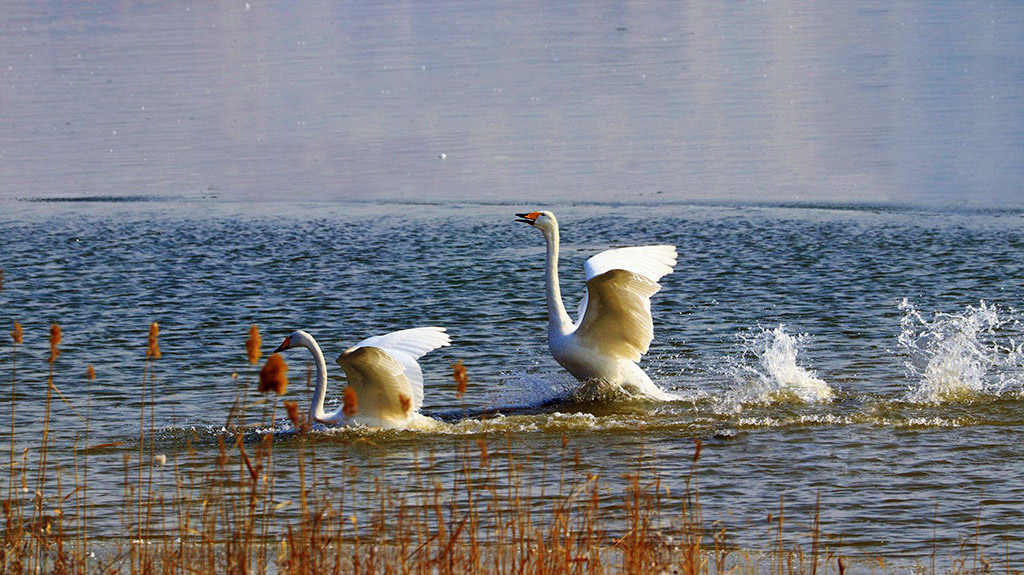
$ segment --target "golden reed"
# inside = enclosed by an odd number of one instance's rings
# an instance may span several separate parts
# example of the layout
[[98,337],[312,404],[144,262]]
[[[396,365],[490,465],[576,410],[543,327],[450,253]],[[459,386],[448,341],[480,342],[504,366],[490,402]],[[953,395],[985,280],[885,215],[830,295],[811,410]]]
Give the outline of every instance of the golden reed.
[[466,392],[468,384],[468,378],[466,366],[459,360],[456,364],[452,364],[453,374],[453,378],[456,383],[456,390],[458,398],[461,399]]
[[149,327],[148,343],[147,350],[147,358],[156,359],[160,359],[162,354],[158,344],[159,326],[157,322],[152,322]]
[[276,353],[269,356],[259,375],[259,391],[262,393],[274,392],[278,395],[282,395],[286,392],[288,384],[287,373],[288,367],[281,354]]
[[246,347],[248,360],[251,365],[256,365],[262,355],[261,348],[260,350],[262,342],[257,325],[251,325],[249,331],[249,337],[246,342]]

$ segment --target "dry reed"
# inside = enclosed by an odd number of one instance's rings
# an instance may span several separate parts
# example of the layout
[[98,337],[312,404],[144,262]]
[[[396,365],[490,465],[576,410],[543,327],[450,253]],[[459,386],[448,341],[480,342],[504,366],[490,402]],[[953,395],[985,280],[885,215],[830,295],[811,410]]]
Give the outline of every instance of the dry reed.
[[282,395],[286,392],[288,384],[287,373],[288,367],[286,362],[280,354],[276,353],[269,356],[259,375],[259,391],[262,393],[274,392],[278,396]]
[[468,382],[468,378],[466,366],[460,360],[453,364],[452,363],[453,377],[456,383],[456,391],[458,399],[462,399],[467,390]]
[[[708,526],[701,507],[697,472],[703,444],[695,439],[691,467],[682,493],[670,495],[656,468],[642,457],[621,479],[605,478],[583,466],[569,436],[563,436],[562,449],[544,453],[517,445],[512,437],[475,437],[456,448],[454,470],[438,464],[431,453],[425,465],[416,453],[404,482],[390,483],[347,465],[335,476],[320,473],[316,451],[318,433],[283,438],[292,447],[283,454],[274,454],[275,435],[243,429],[217,437],[218,455],[205,462],[188,441],[176,454],[155,454],[153,354],[147,352],[137,464],[133,467],[124,441],[95,445],[72,449],[74,489],[67,493],[58,468],[55,483],[47,480],[47,435],[38,450],[40,473],[35,492],[26,494],[34,512],[26,518],[15,483],[25,483],[27,449],[19,466],[13,440],[13,406],[10,486],[2,507],[4,520],[0,575],[38,573],[163,575],[210,574],[402,573],[407,574],[582,575],[672,573],[692,575],[766,573],[807,574],[847,572],[848,561],[823,546],[820,537],[820,494],[811,525],[810,556],[783,541],[784,504],[773,518],[774,552],[766,559],[752,559],[729,544],[724,529]],[[90,552],[88,454],[124,449],[124,538],[115,540],[97,557]],[[977,536],[949,571],[958,574],[989,572],[992,567]],[[260,390],[282,393],[287,385],[284,361],[270,356],[268,378],[260,377]],[[304,421],[295,402],[284,402],[292,423],[299,431]],[[298,484],[281,491],[276,484],[298,470]],[[538,465],[543,479],[552,466],[558,481],[536,480]],[[153,473],[158,466],[172,475],[169,485]],[[61,506],[74,495],[75,506]],[[12,369],[12,393],[18,376]]]
[[354,416],[358,413],[358,400],[356,390],[350,386],[346,386],[343,391],[342,397],[343,403],[343,413],[345,416],[350,418]]
[[251,365],[256,365],[258,362],[262,354],[261,347],[262,341],[257,325],[250,325],[249,337],[246,341],[246,348],[248,360]]

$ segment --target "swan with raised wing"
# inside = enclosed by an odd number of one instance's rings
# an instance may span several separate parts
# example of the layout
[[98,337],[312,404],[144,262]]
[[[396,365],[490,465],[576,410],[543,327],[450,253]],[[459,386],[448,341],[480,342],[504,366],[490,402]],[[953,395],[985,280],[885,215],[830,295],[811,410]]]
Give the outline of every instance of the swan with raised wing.
[[450,338],[442,327],[422,327],[393,332],[364,339],[338,356],[336,361],[345,371],[348,383],[355,393],[355,401],[346,416],[344,404],[330,414],[323,411],[327,382],[326,365],[323,353],[314,338],[305,331],[297,330],[287,337],[274,353],[297,347],[304,347],[310,351],[316,363],[316,383],[309,413],[310,421],[328,424],[362,425],[387,429],[411,427],[435,421],[419,413],[424,397],[422,372],[417,360],[431,350],[450,345]]
[[676,248],[670,245],[656,245],[613,249],[601,252],[585,262],[586,290],[575,323],[569,316],[562,301],[558,275],[559,229],[555,215],[547,210],[518,214],[518,221],[529,224],[542,232],[547,242],[546,291],[548,314],[548,344],[553,358],[577,379],[587,384],[611,384],[629,395],[661,400],[669,400],[675,398],[654,384],[637,362],[648,350],[653,337],[653,323],[650,307],[650,297],[660,289],[659,279],[670,272],[676,261]]

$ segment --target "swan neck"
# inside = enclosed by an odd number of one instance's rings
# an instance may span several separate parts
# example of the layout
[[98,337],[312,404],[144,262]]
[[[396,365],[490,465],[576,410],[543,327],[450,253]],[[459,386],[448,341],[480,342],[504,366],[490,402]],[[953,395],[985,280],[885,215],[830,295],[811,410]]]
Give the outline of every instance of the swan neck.
[[309,411],[310,418],[313,422],[322,420],[326,418],[323,408],[326,393],[327,381],[325,357],[316,341],[311,338],[307,346],[314,359],[316,366],[316,380],[314,392]]
[[556,331],[563,333],[567,332],[572,323],[567,313],[561,296],[558,275],[559,240],[559,228],[555,227],[545,233],[547,244],[546,287],[547,306],[549,313],[549,332]]

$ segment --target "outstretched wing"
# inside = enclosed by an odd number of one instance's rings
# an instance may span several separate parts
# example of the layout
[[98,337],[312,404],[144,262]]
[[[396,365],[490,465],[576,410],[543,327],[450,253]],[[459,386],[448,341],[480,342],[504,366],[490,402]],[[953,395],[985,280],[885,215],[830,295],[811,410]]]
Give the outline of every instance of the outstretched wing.
[[370,337],[358,343],[355,347],[368,346],[379,347],[386,350],[403,352],[413,357],[413,359],[418,359],[431,350],[450,345],[450,339],[446,332],[445,328],[437,327],[422,327],[397,331],[382,335]]
[[[399,392],[410,398],[412,411],[419,410],[423,403],[424,394],[422,372],[416,360],[432,350],[450,345],[450,338],[442,327],[423,327],[397,331],[365,339],[338,358],[338,363],[342,364],[342,358],[358,349],[374,348],[382,352],[392,360],[386,365],[383,359],[376,363],[384,371],[378,372],[383,382],[387,375],[383,372],[396,370],[395,365],[399,366],[397,379],[404,380],[404,384],[395,383],[390,385],[391,395],[397,400]],[[356,388],[358,401],[363,405],[363,400],[360,396],[360,389]],[[348,375],[349,369],[342,365]]]
[[612,270],[619,269],[630,271],[657,283],[663,276],[672,272],[677,259],[676,247],[669,245],[653,245],[622,248],[607,250],[597,254],[588,259],[584,266],[587,280]]
[[[603,251],[588,259],[584,266],[587,282],[595,277],[615,269],[630,271],[656,283],[665,275],[672,273],[677,256],[675,247],[670,245],[643,246],[620,248]],[[584,293],[579,305],[575,324],[577,328],[583,320],[588,303],[589,288]]]
[[637,361],[646,353],[653,338],[653,323],[650,310],[650,297],[661,288],[659,284],[637,273],[621,269],[613,269],[589,279],[587,283],[587,292],[574,335],[581,345],[604,355]]

